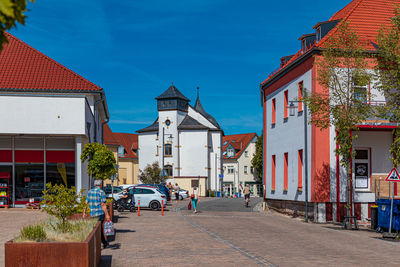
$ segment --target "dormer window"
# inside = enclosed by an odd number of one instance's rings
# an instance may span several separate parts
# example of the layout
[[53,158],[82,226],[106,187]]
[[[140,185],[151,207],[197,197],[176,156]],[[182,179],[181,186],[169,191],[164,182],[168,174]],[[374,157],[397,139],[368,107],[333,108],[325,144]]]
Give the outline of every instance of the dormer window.
[[227,153],[228,157],[233,157],[235,153],[234,154],[234,149],[231,148],[227,150]]
[[118,149],[118,157],[124,157],[125,153],[125,150],[123,146],[119,146]]
[[318,43],[321,39],[322,34],[321,33],[321,26],[319,26],[318,28],[317,26],[316,33],[316,40]]

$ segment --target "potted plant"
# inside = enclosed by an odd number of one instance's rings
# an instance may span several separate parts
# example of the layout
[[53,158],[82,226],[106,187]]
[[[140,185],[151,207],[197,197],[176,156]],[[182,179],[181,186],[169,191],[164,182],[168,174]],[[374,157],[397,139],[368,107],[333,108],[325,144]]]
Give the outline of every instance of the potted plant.
[[98,266],[101,256],[100,229],[100,223],[93,219],[69,220],[67,218],[78,212],[85,204],[85,199],[82,194],[83,190],[77,194],[74,187],[68,188],[63,185],[55,185],[47,184],[47,190],[43,192],[42,210],[53,216],[49,220],[22,228],[19,236],[5,243],[5,266],[59,266]]

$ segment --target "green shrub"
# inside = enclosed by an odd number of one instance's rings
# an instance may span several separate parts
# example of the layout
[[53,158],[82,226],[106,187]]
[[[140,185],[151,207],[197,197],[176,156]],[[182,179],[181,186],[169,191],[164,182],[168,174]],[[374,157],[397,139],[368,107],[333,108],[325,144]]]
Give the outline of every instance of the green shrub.
[[68,188],[61,184],[53,186],[50,182],[46,185],[48,190],[43,191],[43,201],[41,202],[42,210],[47,212],[50,215],[57,217],[59,221],[54,227],[63,232],[67,232],[70,228],[68,220],[67,222],[67,217],[77,213],[83,209],[87,205],[85,202],[86,198],[82,195],[84,191],[84,188],[77,195],[76,192],[75,187]]
[[30,226],[23,227],[21,230],[20,235],[22,239],[32,241],[40,242],[45,241],[47,237],[46,233],[44,229],[41,225],[28,225]]

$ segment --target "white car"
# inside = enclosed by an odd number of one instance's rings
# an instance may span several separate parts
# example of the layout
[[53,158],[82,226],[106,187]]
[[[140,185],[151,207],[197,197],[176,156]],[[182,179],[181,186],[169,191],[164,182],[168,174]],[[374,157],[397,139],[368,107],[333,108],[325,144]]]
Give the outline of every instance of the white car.
[[[185,198],[188,198],[189,196],[189,192],[188,190],[180,189],[179,192],[179,199],[182,200]],[[175,195],[175,190],[173,190],[172,195],[176,200]]]
[[[136,186],[135,185],[134,190],[135,207],[139,207],[139,200],[140,202],[140,208],[150,208],[153,210],[158,210],[161,208],[161,204],[163,204],[164,208],[165,208],[167,204],[167,200],[166,195],[160,192],[157,188],[149,186]],[[124,190],[119,193],[114,195],[114,199],[117,200],[121,198],[124,194]]]

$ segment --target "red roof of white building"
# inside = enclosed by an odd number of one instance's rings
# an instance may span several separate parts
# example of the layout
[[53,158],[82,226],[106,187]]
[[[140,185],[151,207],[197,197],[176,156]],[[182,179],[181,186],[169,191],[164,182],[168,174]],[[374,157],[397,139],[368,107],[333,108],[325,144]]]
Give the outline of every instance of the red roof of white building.
[[359,36],[360,43],[368,50],[375,51],[375,47],[373,46],[373,42],[376,42],[376,37],[383,24],[386,26],[390,25],[391,19],[394,15],[395,4],[400,5],[400,0],[353,0],[342,9],[335,13],[328,21],[334,21],[339,20],[341,21],[318,42],[308,47],[304,50],[300,49],[295,55],[278,69],[271,73],[261,84],[262,85],[275,76],[280,73],[295,61],[314,48],[323,48],[326,41],[331,36],[335,34],[339,25],[344,21],[349,21],[349,27],[356,31]]
[[[240,156],[247,147],[250,142],[253,138],[257,136],[257,134],[255,133],[245,133],[247,134],[243,134],[229,135],[223,136],[223,150],[224,156],[223,154],[223,159],[236,159],[240,157]],[[235,149],[235,155],[232,157],[227,157],[227,153],[225,153],[227,149],[230,145],[231,146]]]
[[3,49],[0,53],[0,90],[6,90],[51,91],[77,91],[102,91],[102,88],[98,86],[79,75],[20,40],[9,33],[4,32],[9,42],[3,45]]

